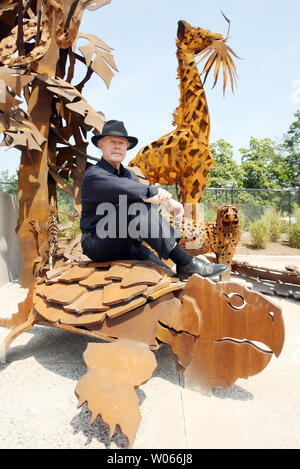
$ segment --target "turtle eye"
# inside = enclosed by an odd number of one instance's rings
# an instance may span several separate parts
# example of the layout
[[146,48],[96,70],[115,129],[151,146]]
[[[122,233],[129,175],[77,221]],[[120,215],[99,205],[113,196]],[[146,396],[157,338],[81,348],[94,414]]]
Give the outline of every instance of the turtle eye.
[[233,292],[234,293],[226,294],[224,292],[224,296],[232,301],[228,301],[228,305],[235,310],[242,310],[247,304],[247,303],[243,297],[240,294]]

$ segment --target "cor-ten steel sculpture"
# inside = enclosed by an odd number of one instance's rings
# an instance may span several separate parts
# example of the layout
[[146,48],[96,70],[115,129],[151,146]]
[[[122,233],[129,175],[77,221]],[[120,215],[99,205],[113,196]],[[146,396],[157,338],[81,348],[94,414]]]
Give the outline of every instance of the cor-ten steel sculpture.
[[[223,92],[225,93],[228,74],[230,79],[233,91],[236,83],[236,69],[231,55],[237,56],[227,44],[228,34],[225,39],[221,34],[216,34],[204,29],[193,27],[185,21],[178,21],[177,41],[178,77],[180,81],[180,98],[179,105],[174,113],[173,125],[177,128],[141,149],[134,159],[130,162],[129,166],[138,166],[151,184],[158,183],[165,185],[176,185],[179,199],[184,203],[197,204],[201,202],[207,182],[209,172],[214,162],[209,146],[210,124],[208,105],[203,85],[209,72],[214,67],[214,87],[216,83],[222,66],[224,79],[223,86]],[[200,60],[208,59],[202,72],[206,74],[202,83],[197,66],[196,59],[198,55],[202,56]],[[192,211],[193,218],[195,218],[196,210]]]
[[240,239],[239,212],[239,206],[225,203],[219,206],[212,204],[213,209],[216,213],[216,220],[211,222],[203,222],[190,218],[184,218],[180,226],[182,233],[182,238],[179,243],[183,247],[189,252],[195,256],[212,252],[215,254],[216,262],[228,265],[229,270],[221,275],[222,280],[230,280],[231,276],[231,266],[235,251]]

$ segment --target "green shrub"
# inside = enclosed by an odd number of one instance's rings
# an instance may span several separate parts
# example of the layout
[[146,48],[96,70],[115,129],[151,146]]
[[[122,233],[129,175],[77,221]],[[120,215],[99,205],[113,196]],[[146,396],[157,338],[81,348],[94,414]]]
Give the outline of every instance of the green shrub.
[[296,220],[296,223],[299,223],[300,221],[300,207],[296,206],[293,211],[293,216]]
[[284,233],[288,233],[289,227],[289,222],[285,220],[281,220],[281,232]]
[[[77,235],[81,233],[80,226],[80,217],[77,217],[72,224],[72,226],[61,231],[60,235],[67,238],[74,239]],[[70,221],[66,213],[67,212],[60,212],[59,210],[59,224],[62,225],[69,224]]]
[[284,221],[281,220],[281,214],[273,210],[272,212],[264,215],[261,219],[267,226],[268,224],[269,237],[271,241],[278,241],[280,238],[285,229],[285,225]]
[[245,231],[247,230],[247,224],[245,215],[241,208],[239,210],[239,222],[240,232],[241,234]]
[[74,239],[77,235],[81,233],[80,226],[80,217],[78,217],[73,223],[71,228],[67,231],[69,231],[68,235],[69,235],[71,239]]
[[250,225],[250,231],[251,239],[253,247],[257,248],[262,249],[266,248],[266,245],[270,238],[269,226],[263,218],[259,220]]
[[297,206],[294,206],[293,214],[292,215],[295,220],[295,223],[290,226],[288,233],[289,237],[289,241],[292,247],[299,248],[300,248],[300,207],[296,205]]
[[289,232],[289,241],[292,247],[299,248],[300,248],[300,218],[290,227]]

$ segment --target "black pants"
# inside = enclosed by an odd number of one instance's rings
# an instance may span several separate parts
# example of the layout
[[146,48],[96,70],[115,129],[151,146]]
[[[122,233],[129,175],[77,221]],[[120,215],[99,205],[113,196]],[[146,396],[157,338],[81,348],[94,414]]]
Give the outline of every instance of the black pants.
[[[111,260],[126,259],[146,260],[157,264],[166,268],[166,266],[154,253],[141,243],[144,241],[156,251],[160,257],[167,259],[176,242],[181,238],[181,233],[175,230],[171,224],[150,204],[145,203],[138,206],[143,209],[136,215],[127,215],[126,224],[127,230],[124,234],[124,215],[123,218],[123,233],[120,229],[120,210],[124,213],[124,205],[117,206],[114,214],[115,220],[106,217],[106,222],[116,222],[116,227],[112,236],[103,237],[103,224],[97,224],[96,232],[83,232],[81,241],[83,253],[95,262],[99,262]],[[126,210],[126,213],[130,212],[129,206]]]

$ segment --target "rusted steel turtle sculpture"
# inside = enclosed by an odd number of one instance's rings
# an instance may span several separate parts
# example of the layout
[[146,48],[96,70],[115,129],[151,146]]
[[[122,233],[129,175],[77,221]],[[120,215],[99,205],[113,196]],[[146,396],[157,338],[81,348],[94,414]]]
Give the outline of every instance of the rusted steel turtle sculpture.
[[[102,263],[88,261],[60,264],[33,283],[25,300],[19,304],[19,311],[9,319],[0,320],[0,325],[13,328],[2,344],[4,354],[13,340],[20,334],[36,324],[48,326],[101,339],[111,343],[94,342],[89,344],[83,356],[88,370],[77,384],[75,391],[79,401],[78,408],[86,402],[91,413],[91,424],[99,414],[103,421],[108,424],[112,437],[117,424],[126,436],[131,448],[141,419],[138,399],[135,389],[150,378],[157,365],[154,352],[161,342],[171,345],[178,371],[183,373],[186,387],[208,393],[215,387],[229,388],[238,378],[246,378],[262,371],[268,365],[273,353],[278,357],[284,343],[284,327],[280,309],[259,293],[254,292],[237,283],[229,282],[214,282],[194,274],[186,283],[173,276],[170,270],[137,261],[118,261]],[[253,341],[259,341],[261,345],[257,346]]]

